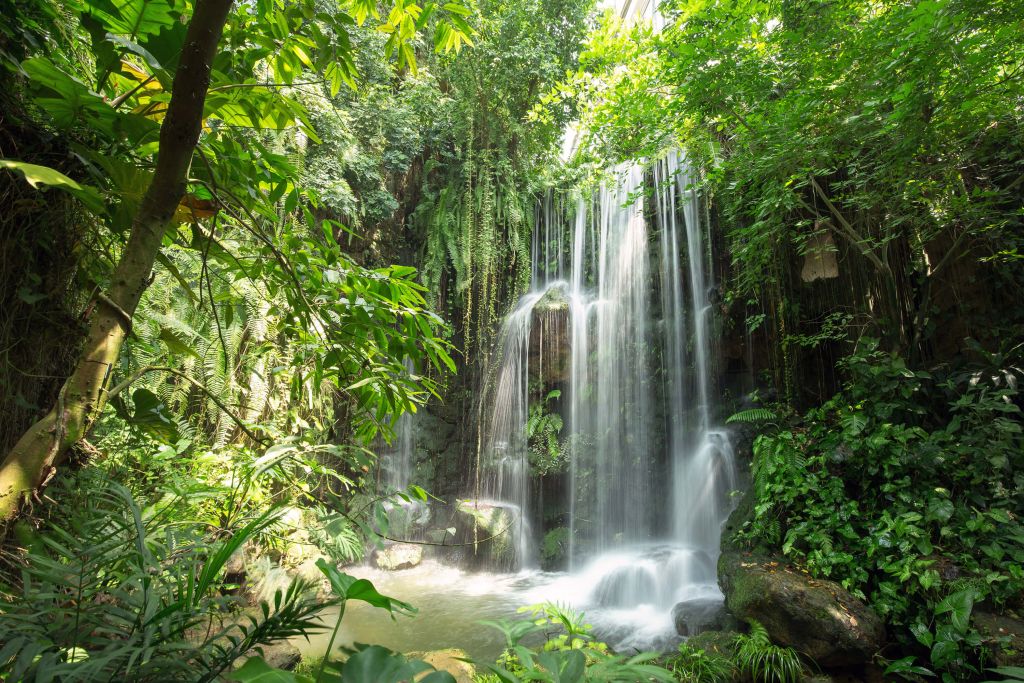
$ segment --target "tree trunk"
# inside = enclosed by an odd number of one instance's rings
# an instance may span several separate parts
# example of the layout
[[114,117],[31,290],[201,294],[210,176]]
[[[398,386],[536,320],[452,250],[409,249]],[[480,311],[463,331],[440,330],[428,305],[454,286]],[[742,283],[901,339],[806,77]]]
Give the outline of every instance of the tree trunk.
[[108,382],[142,294],[149,284],[152,268],[161,245],[164,232],[184,194],[189,167],[200,134],[212,63],[233,0],[198,0],[187,30],[166,116],[161,128],[157,164],[152,181],[134,218],[128,242],[114,271],[108,293],[98,296],[84,347],[78,363],[60,390],[56,404],[49,413],[30,427],[7,455],[0,467],[0,520],[10,519],[18,510],[26,496],[43,485],[55,466],[61,462],[68,448],[85,436],[106,402]]

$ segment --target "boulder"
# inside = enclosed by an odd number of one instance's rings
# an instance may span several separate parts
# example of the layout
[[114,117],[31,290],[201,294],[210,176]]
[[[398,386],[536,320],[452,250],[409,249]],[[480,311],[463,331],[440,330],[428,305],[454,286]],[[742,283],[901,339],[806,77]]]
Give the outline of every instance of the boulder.
[[571,372],[570,309],[565,287],[555,286],[548,289],[541,299],[536,302],[531,313],[532,317],[528,350],[528,367],[531,381],[538,381],[546,387],[550,388],[568,381]]
[[736,650],[736,633],[731,631],[724,631],[708,630],[691,637],[686,642],[691,649],[702,651],[709,654],[720,655],[730,660],[734,657]]
[[677,603],[672,610],[672,616],[677,632],[684,637],[693,636],[712,630],[717,631],[734,630],[737,625],[734,620],[728,613],[722,600],[711,598],[694,598]]
[[262,652],[263,659],[272,667],[279,669],[291,671],[297,667],[302,658],[299,649],[288,641],[279,641],[269,645],[264,645],[259,648]]
[[997,666],[1012,666],[1019,667],[1024,666],[1024,621],[1007,614],[998,614],[987,612],[983,610],[975,610],[972,617],[973,623],[992,650],[992,662]]
[[374,558],[378,568],[390,571],[413,568],[421,563],[423,555],[423,546],[409,543],[396,543],[376,551]]
[[518,526],[517,512],[514,508],[485,501],[471,500],[462,500],[457,503],[455,521],[458,529],[457,542],[464,544],[479,544],[469,549],[472,553],[469,565],[475,568],[480,567],[496,570],[512,570],[516,564],[515,536]]
[[464,660],[469,658],[467,653],[461,649],[451,648],[421,653],[409,653],[409,657],[421,660],[429,664],[439,671],[445,671],[452,675],[457,683],[474,683],[476,674],[475,666]]
[[726,597],[726,606],[738,618],[757,621],[764,625],[773,640],[781,645],[792,647],[824,667],[842,667],[862,664],[871,660],[885,642],[884,623],[874,611],[835,582],[819,580],[785,566],[782,562],[765,555],[754,554],[731,548],[720,556],[718,566],[719,582]]

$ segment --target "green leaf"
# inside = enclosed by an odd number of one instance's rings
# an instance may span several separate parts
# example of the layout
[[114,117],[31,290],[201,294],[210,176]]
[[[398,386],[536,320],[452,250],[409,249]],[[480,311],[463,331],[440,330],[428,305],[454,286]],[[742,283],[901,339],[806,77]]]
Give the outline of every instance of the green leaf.
[[228,679],[242,683],[315,683],[313,678],[274,668],[269,665],[260,657],[251,657],[243,665],[233,672],[227,675]]
[[[403,683],[414,680],[417,676],[425,671],[432,671],[433,667],[419,660],[410,660],[381,646],[369,646],[354,654],[346,661],[342,669],[342,678],[345,683]],[[449,674],[447,676],[433,677],[431,683],[455,683],[453,677]],[[446,672],[434,672],[441,674]]]
[[948,596],[935,607],[935,615],[951,613],[953,628],[962,633],[967,631],[976,593],[971,589],[954,592]]
[[91,210],[96,213],[103,213],[105,209],[102,196],[95,188],[82,185],[56,170],[48,167],[0,158],[0,167],[19,172],[33,188],[37,188],[41,185],[61,189],[70,193],[81,201]]
[[371,582],[365,579],[358,579],[340,571],[323,558],[319,558],[315,564],[327,577],[331,585],[333,593],[342,600],[352,600],[361,601],[376,607],[389,611],[392,615],[396,613],[413,614],[417,611],[412,605],[396,599],[381,595],[375,588]]
[[175,24],[176,14],[167,0],[111,0],[109,12],[93,7],[90,13],[99,20],[110,33],[128,36],[135,38],[158,34],[165,28]]

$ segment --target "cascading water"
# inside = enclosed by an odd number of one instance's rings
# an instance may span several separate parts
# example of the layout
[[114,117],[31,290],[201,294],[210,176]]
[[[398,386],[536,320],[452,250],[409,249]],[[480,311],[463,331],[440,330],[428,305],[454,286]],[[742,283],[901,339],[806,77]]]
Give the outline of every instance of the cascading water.
[[[381,471],[383,488],[385,492],[405,491],[412,482],[415,447],[414,425],[416,417],[411,413],[403,413],[394,425],[394,441],[390,444],[379,443]],[[410,539],[416,535],[414,527],[424,524],[429,520],[430,512],[429,507],[421,501],[415,499],[407,501],[398,499],[384,503],[389,519],[389,525],[397,534]],[[406,361],[406,371],[413,372],[411,361]]]
[[508,512],[514,557],[511,562],[499,562],[507,568],[523,569],[537,566],[536,542],[530,524],[531,515],[529,450],[526,429],[531,403],[542,402],[553,387],[545,379],[560,375],[568,342],[567,335],[566,292],[569,284],[563,279],[565,265],[564,232],[561,228],[562,204],[549,193],[537,208],[531,253],[532,288],[505,319],[499,338],[500,356],[495,380],[489,400],[490,409],[485,431],[481,489],[482,499],[477,503],[462,503],[501,508]]
[[409,486],[411,478],[414,446],[413,429],[413,414],[402,414],[395,425],[395,439],[392,445],[384,449],[381,459],[381,465],[384,485],[390,490],[404,490]]
[[642,204],[628,199],[644,186],[644,169],[634,166],[616,170],[622,181],[602,187],[596,208],[597,242],[589,246],[597,258],[592,290],[584,285],[583,269],[586,263],[588,245],[580,219],[575,224],[571,301],[573,337],[569,427],[572,435],[572,490],[573,508],[570,535],[574,540],[571,564],[575,567],[580,558],[618,546],[625,540],[633,542],[653,537],[652,510],[642,503],[654,487],[651,453],[651,404],[650,365],[648,356],[649,292],[648,239]]
[[[566,399],[560,406],[566,425],[563,442],[569,453],[568,487],[570,575],[536,595],[558,597],[584,609],[614,645],[645,647],[664,645],[676,634],[672,607],[685,601],[721,602],[715,571],[722,525],[730,509],[729,497],[737,482],[728,433],[713,429],[710,262],[704,244],[700,202],[692,171],[682,156],[671,152],[649,170],[637,164],[618,168],[591,201],[576,199],[574,213],[549,195],[538,207],[533,243],[533,287],[505,321],[486,442],[487,462],[483,494],[516,512],[517,567],[529,567],[537,553],[530,529],[531,493],[526,427],[531,408],[552,385],[538,381],[543,363],[559,364],[558,356],[569,350],[568,371],[554,373]],[[651,196],[653,222],[644,217],[647,197]]]

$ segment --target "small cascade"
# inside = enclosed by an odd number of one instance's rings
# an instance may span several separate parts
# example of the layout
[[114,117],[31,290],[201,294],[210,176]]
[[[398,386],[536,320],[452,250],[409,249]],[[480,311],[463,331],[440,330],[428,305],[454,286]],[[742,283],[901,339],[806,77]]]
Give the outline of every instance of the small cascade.
[[[667,445],[672,467],[672,503],[673,537],[681,544],[717,555],[721,528],[730,510],[729,494],[737,485],[733,452],[727,431],[711,430],[711,383],[713,355],[709,330],[711,311],[708,286],[709,260],[704,249],[700,205],[692,168],[672,150],[654,169],[656,216],[660,229],[661,269],[660,276],[664,358]],[[689,290],[688,302],[680,265],[679,208],[683,215]],[[692,366],[688,365],[685,355],[687,311],[692,332]],[[685,408],[695,414],[682,415]]]
[[515,554],[511,567],[518,569],[534,567],[537,561],[536,543],[529,520],[534,511],[531,505],[529,451],[526,428],[531,406],[546,403],[545,397],[564,382],[567,374],[568,324],[567,282],[563,278],[566,268],[563,222],[564,207],[558,198],[549,192],[536,210],[531,256],[532,290],[520,299],[513,311],[506,317],[499,336],[500,355],[496,367],[496,377],[491,392],[482,459],[480,495],[487,498],[478,505],[504,508],[513,519],[511,532]]
[[386,447],[381,456],[381,465],[384,485],[390,490],[405,490],[411,482],[413,456],[414,448],[413,426],[414,414],[406,413],[400,416],[395,425],[395,439],[390,447]]
[[[383,490],[387,492],[406,491],[412,482],[415,448],[415,413],[403,413],[394,425],[394,440],[390,445],[379,441],[380,460]],[[429,507],[424,502],[415,499],[407,501],[396,499],[384,502],[388,515],[390,528],[396,532],[391,535],[399,535],[405,538],[411,538],[416,535],[416,527],[421,526],[429,521],[430,513]],[[406,360],[406,372],[413,372],[411,361]]]

